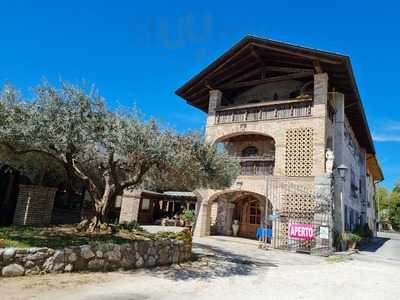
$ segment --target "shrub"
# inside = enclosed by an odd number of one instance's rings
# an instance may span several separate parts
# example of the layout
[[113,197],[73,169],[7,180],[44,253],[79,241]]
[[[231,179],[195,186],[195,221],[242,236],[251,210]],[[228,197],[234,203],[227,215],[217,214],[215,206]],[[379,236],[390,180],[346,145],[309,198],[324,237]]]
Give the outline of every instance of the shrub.
[[195,218],[195,213],[194,211],[189,209],[185,209],[181,215],[180,218],[183,222],[194,222]]
[[122,223],[115,225],[116,229],[120,230],[137,231],[144,231],[144,230],[137,221],[133,221],[128,223]]
[[373,233],[371,229],[370,229],[368,224],[366,223],[362,225],[361,224],[357,225],[355,229],[354,228],[353,233],[358,235],[362,237],[363,238],[368,239],[373,237]]
[[348,232],[344,232],[342,235],[342,239],[343,241],[357,243],[361,241],[362,239],[363,238],[359,235],[354,233]]
[[342,235],[334,229],[333,234],[333,244],[336,250],[340,250],[342,246],[342,240],[343,242]]
[[184,231],[176,232],[159,232],[153,237],[156,239],[161,239],[163,238],[180,240],[184,242],[185,244],[190,245],[192,244],[192,236],[190,230],[182,230]]

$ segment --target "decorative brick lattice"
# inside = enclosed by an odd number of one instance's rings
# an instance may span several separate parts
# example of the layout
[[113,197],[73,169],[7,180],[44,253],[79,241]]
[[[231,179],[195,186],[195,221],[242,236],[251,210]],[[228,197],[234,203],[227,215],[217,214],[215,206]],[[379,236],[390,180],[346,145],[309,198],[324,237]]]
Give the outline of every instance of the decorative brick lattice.
[[282,207],[282,214],[286,222],[280,225],[280,246],[286,246],[290,243],[297,243],[296,247],[306,250],[311,250],[312,241],[290,241],[288,235],[288,224],[290,223],[313,224],[315,205],[315,200],[313,195],[311,192],[307,193],[307,192],[300,191],[296,193],[287,193],[282,196],[283,200]]
[[313,194],[311,192],[309,193],[290,193],[283,195],[283,200],[282,211],[283,211],[290,214],[292,213],[297,214],[306,214],[314,211],[315,207],[315,202]]
[[286,135],[286,150],[285,169],[287,176],[311,176],[312,172],[313,164],[313,128],[297,128],[293,129],[287,130]]

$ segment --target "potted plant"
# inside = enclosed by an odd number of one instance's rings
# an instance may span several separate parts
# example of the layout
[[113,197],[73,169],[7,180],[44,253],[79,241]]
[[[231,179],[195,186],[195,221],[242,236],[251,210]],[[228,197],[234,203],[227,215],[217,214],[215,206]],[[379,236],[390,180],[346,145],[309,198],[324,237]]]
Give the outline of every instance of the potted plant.
[[360,236],[357,234],[349,232],[344,232],[342,236],[342,240],[346,242],[348,247],[350,250],[354,250],[356,248],[357,244],[358,243],[362,240],[361,236]]
[[190,227],[192,226],[194,221],[195,221],[195,213],[194,211],[189,209],[185,209],[182,213],[180,217],[180,218],[186,227]]

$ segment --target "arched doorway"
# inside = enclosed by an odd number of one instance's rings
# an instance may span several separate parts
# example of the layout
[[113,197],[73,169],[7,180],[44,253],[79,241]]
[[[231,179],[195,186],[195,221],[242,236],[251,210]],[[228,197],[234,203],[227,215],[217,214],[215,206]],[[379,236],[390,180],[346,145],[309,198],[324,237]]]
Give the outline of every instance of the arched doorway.
[[238,235],[242,237],[251,238],[256,238],[256,230],[261,226],[268,225],[267,223],[266,216],[272,212],[272,206],[265,196],[253,192],[243,191],[226,191],[228,192],[218,193],[210,198],[208,204],[208,227],[209,225],[211,235],[232,235],[232,225],[235,219],[239,221],[239,230]]
[[256,231],[262,224],[263,219],[262,216],[262,212],[264,209],[260,204],[259,200],[251,196],[247,196],[236,201],[235,202],[235,207],[233,219],[239,221],[239,231],[238,235],[244,237],[254,238],[256,235]]

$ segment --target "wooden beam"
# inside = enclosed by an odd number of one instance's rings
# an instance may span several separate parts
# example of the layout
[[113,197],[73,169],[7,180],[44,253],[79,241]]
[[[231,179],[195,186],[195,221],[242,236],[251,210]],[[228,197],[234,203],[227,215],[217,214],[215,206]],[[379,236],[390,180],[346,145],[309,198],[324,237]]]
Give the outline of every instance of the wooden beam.
[[267,67],[263,67],[257,68],[236,78],[229,82],[224,83],[224,85],[230,83],[239,82],[244,79],[248,78],[255,75],[260,74],[260,79],[266,79],[265,75],[265,71],[279,72],[288,73],[294,73],[299,72],[297,73],[306,72],[311,72],[314,70],[310,69],[300,68],[280,67],[268,66]]
[[215,90],[214,85],[210,80],[204,80],[204,86],[209,90],[213,90],[214,88]]
[[223,83],[221,82],[226,82],[231,79],[232,79],[236,76],[240,76],[247,73],[245,72],[248,72],[252,70],[250,69],[258,68],[258,63],[256,62],[253,63],[245,64],[236,68],[233,68],[230,72],[226,72],[225,76],[221,76],[217,77],[218,76],[213,76],[212,79],[216,82]]
[[263,63],[263,61],[259,54],[257,52],[254,46],[253,45],[251,49],[251,53],[259,62]]
[[322,62],[324,62],[332,64],[342,64],[343,62],[336,60],[325,58],[310,54],[302,53],[298,51],[294,50],[289,50],[283,49],[280,47],[258,43],[253,43],[254,46],[261,48],[268,49],[274,51],[292,55],[295,56],[302,57],[313,60],[319,60]]
[[304,72],[308,72],[313,71],[312,69],[308,68],[303,68],[285,67],[267,66],[266,65],[265,70],[269,71],[287,73],[293,73]]
[[266,78],[265,79],[253,80],[245,82],[238,82],[230,83],[223,85],[219,87],[220,90],[231,89],[243,87],[253,86],[267,83],[283,81],[284,80],[309,77],[313,75],[313,72],[299,72],[297,73],[289,74],[278,76]]
[[[239,50],[231,55],[231,56],[217,66],[216,65],[215,69],[211,71],[214,73],[218,71],[222,68],[228,63],[232,61],[235,57],[239,55],[243,52],[247,50],[250,46],[250,44],[247,44]],[[194,84],[186,90],[184,96],[186,97],[190,97],[190,91],[198,85]],[[201,78],[204,80],[206,80],[210,78],[210,76],[209,76]],[[206,68],[209,68],[212,64],[208,67]],[[212,63],[215,64],[216,62]]]
[[235,79],[231,82],[238,82],[244,79],[248,78],[257,74],[260,74],[261,77],[261,74],[264,69],[262,66],[261,68],[257,68],[238,77],[234,78]]
[[323,73],[323,70],[319,60],[314,60],[313,63],[315,71],[318,74]]

